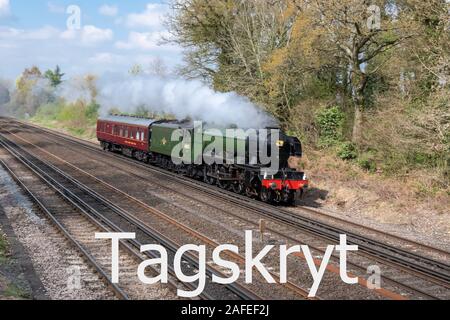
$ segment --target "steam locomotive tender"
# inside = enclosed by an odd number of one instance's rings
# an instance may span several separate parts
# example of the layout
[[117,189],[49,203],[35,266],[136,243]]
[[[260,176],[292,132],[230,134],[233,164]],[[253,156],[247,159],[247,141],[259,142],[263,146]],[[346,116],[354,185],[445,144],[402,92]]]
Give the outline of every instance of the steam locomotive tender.
[[[166,169],[196,179],[200,179],[209,184],[225,189],[270,203],[294,204],[296,199],[300,197],[308,186],[308,182],[305,174],[296,170],[299,161],[302,155],[301,143],[297,138],[281,133],[277,142],[279,168],[276,173],[267,170],[269,166],[260,165],[259,153],[253,154],[249,146],[251,137],[227,137],[225,129],[220,136],[216,131],[204,129],[202,133],[203,137],[201,141],[193,139],[189,145],[184,145],[180,154],[185,160],[187,151],[191,161],[187,164],[175,164],[172,160],[173,149],[182,141],[172,141],[172,135],[175,130],[186,135],[194,136],[194,124],[189,121],[155,120],[143,118],[120,116],[108,116],[99,119],[97,123],[97,137],[103,149],[108,151],[120,153],[128,157]],[[209,155],[222,161],[205,161],[204,151],[211,142],[223,143],[223,152]],[[245,159],[238,159],[237,150],[242,150],[245,149]],[[271,149],[269,132],[268,154]],[[235,153],[227,152],[234,149]]]

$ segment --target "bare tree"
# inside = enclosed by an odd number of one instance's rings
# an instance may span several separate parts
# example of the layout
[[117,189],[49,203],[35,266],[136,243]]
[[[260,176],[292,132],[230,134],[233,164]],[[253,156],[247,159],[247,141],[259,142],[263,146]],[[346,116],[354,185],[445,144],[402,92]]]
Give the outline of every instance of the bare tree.
[[273,51],[286,45],[289,40],[291,26],[297,12],[292,1],[286,0],[277,1],[241,0],[175,0],[172,4],[175,13],[168,19],[168,24],[176,42],[185,48],[187,67],[182,71],[183,75],[191,78],[198,77],[212,82],[217,89],[236,91],[256,99],[261,93],[264,76],[263,65]]
[[410,7],[406,4],[394,1],[378,0],[363,1],[359,0],[295,0],[299,7],[310,15],[315,17],[314,26],[321,29],[324,38],[323,47],[318,49],[331,56],[342,57],[346,61],[348,73],[348,85],[354,104],[354,121],[352,138],[354,142],[359,143],[361,138],[362,131],[363,114],[366,104],[366,94],[369,80],[383,68],[392,55],[393,49],[418,33],[417,26],[412,18]]
[[168,68],[165,62],[162,58],[158,57],[156,57],[150,62],[149,67],[149,73],[160,77],[164,77],[168,76],[169,72]]

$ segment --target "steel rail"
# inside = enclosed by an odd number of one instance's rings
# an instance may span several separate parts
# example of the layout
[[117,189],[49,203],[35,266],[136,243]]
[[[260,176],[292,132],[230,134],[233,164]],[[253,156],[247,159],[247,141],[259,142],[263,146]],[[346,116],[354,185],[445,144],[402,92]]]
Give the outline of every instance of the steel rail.
[[[299,216],[287,210],[267,206],[255,201],[224,190],[215,190],[207,189],[202,185],[187,179],[158,168],[149,166],[133,160],[119,156],[116,157],[132,163],[172,178],[182,182],[195,189],[214,197],[219,197],[241,207],[265,216],[279,222],[304,230],[314,233],[329,240],[338,241],[340,233],[349,235],[349,242],[357,245],[365,252],[387,262],[404,267],[408,270],[412,271],[445,284],[448,286],[450,278],[449,272],[450,266],[444,263],[405,250],[391,245],[385,244],[377,240],[348,232],[340,228],[304,217]],[[105,154],[93,144],[92,144],[48,130],[19,122],[29,128],[33,128],[42,132],[48,132],[65,140],[74,144]],[[393,238],[397,237],[399,240],[423,247],[428,246],[416,242],[389,234],[341,219],[346,223],[349,223]],[[428,247],[445,254],[450,254],[447,252],[436,248]],[[314,213],[317,211],[310,209],[306,209]],[[436,270],[436,268],[444,270],[442,271]],[[339,219],[341,218],[330,217],[334,219]],[[422,264],[417,263],[419,260]]]
[[[110,209],[137,229],[164,246],[167,249],[174,254],[179,249],[177,245],[155,230],[147,226],[143,227],[140,221],[135,218],[98,194],[84,186],[51,164],[43,160],[38,159],[30,153],[13,142],[8,140],[7,144],[12,144],[14,149],[22,151],[26,156],[19,154],[17,155],[28,164],[33,167],[45,177],[47,181],[60,190],[75,203],[81,204],[82,208],[94,214],[105,223],[118,232],[124,232],[119,227],[105,217],[89,204],[82,199],[67,187],[63,185],[48,174],[48,172],[54,172],[68,181],[72,183],[81,190]],[[224,287],[240,299],[247,300],[260,300],[261,298],[241,285],[234,283]],[[193,256],[186,254],[183,259],[198,270],[198,264]],[[210,280],[213,274],[223,276],[223,274],[207,265],[206,272]],[[210,295],[205,292],[202,298],[210,299],[214,299],[214,295]],[[135,247],[140,247],[140,243],[135,240],[130,241]],[[41,168],[35,163],[39,163],[51,170],[45,170]],[[184,284],[194,289],[194,285]],[[169,267],[174,274],[173,267]],[[157,258],[155,255],[151,257]]]
[[77,251],[81,253],[85,260],[90,265],[99,273],[101,278],[104,280],[108,287],[110,287],[118,298],[123,300],[127,300],[130,298],[128,296],[120,287],[113,283],[111,278],[107,274],[100,264],[96,262],[93,256],[81,245],[47,208],[36,196],[24,183],[13,171],[1,158],[0,163],[13,179],[25,192],[29,197],[33,203],[35,203],[38,207],[45,215],[51,222],[76,249]]
[[[56,159],[60,162],[87,177],[91,179],[115,193],[116,193],[134,203],[148,212],[182,230],[192,236],[214,248],[219,247],[218,243],[197,231],[177,221],[166,214],[150,206],[104,181],[76,166],[59,157],[48,152],[29,141],[20,137],[18,138],[33,147],[39,149],[43,152]],[[283,285],[283,286],[305,298],[310,299],[308,291],[289,281]],[[233,252],[226,251],[224,254],[242,263],[245,262],[245,258],[242,256]],[[105,198],[93,190],[99,198],[105,199]],[[269,273],[275,278],[278,276],[269,270]],[[142,225],[146,225],[144,221],[139,221]],[[116,208],[123,210],[120,206],[116,206]],[[320,297],[316,297],[315,299],[320,299]]]
[[[49,156],[79,172],[91,178],[100,184],[105,186],[112,191],[120,194],[124,197],[140,206],[151,213],[190,234],[213,247],[219,245],[200,233],[186,226],[163,213],[149,206],[143,202],[124,192],[65,160],[47,151],[23,138],[17,137],[21,140],[49,155]],[[241,215],[228,211],[218,206],[204,200],[197,199],[193,196],[177,190],[175,191],[183,196],[198,202],[253,225],[258,226],[256,222],[246,218]],[[419,294],[424,297],[431,299],[438,299],[438,298],[423,291],[385,276],[384,275],[383,280],[400,287]],[[378,289],[376,290],[380,295],[397,300],[405,300],[403,296],[385,289]],[[290,282],[286,285],[289,289],[298,293],[303,297],[307,297],[308,293],[303,289]],[[266,229],[271,232],[296,244],[296,240],[290,236],[270,228]],[[172,188],[158,182],[152,181],[152,184],[166,189],[174,191]],[[366,272],[366,269],[350,261],[349,265]],[[241,256],[227,252],[226,254],[238,260],[242,260]],[[365,280],[360,279],[359,284],[365,287],[368,286]],[[316,247],[309,246],[322,254],[323,250]],[[131,176],[142,178],[142,177],[133,172],[130,172]],[[331,272],[336,273],[335,268],[330,268]],[[301,255],[297,256],[302,259]],[[51,140],[58,144],[58,142]]]

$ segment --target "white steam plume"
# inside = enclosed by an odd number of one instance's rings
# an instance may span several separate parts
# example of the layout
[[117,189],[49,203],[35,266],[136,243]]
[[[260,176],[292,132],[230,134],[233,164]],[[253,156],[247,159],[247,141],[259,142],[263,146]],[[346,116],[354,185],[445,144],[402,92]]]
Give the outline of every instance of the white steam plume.
[[189,81],[180,79],[164,78],[155,75],[123,76],[107,74],[98,81],[99,91],[98,102],[102,107],[100,112],[104,115],[114,107],[125,113],[133,113],[138,108],[145,107],[149,112],[171,114],[180,120],[188,118],[195,120],[204,121],[211,125],[225,127],[236,124],[239,128],[263,128],[269,126],[276,126],[276,121],[270,116],[247,99],[235,93],[222,93],[216,92],[199,81]]

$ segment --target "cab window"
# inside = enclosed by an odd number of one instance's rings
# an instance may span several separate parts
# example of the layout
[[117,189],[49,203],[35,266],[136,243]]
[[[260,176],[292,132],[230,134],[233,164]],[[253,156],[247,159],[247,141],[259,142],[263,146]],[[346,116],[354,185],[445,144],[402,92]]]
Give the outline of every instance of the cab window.
[[292,149],[292,154],[294,154],[296,156],[300,156],[302,155],[302,151],[301,144],[297,142],[294,142]]

